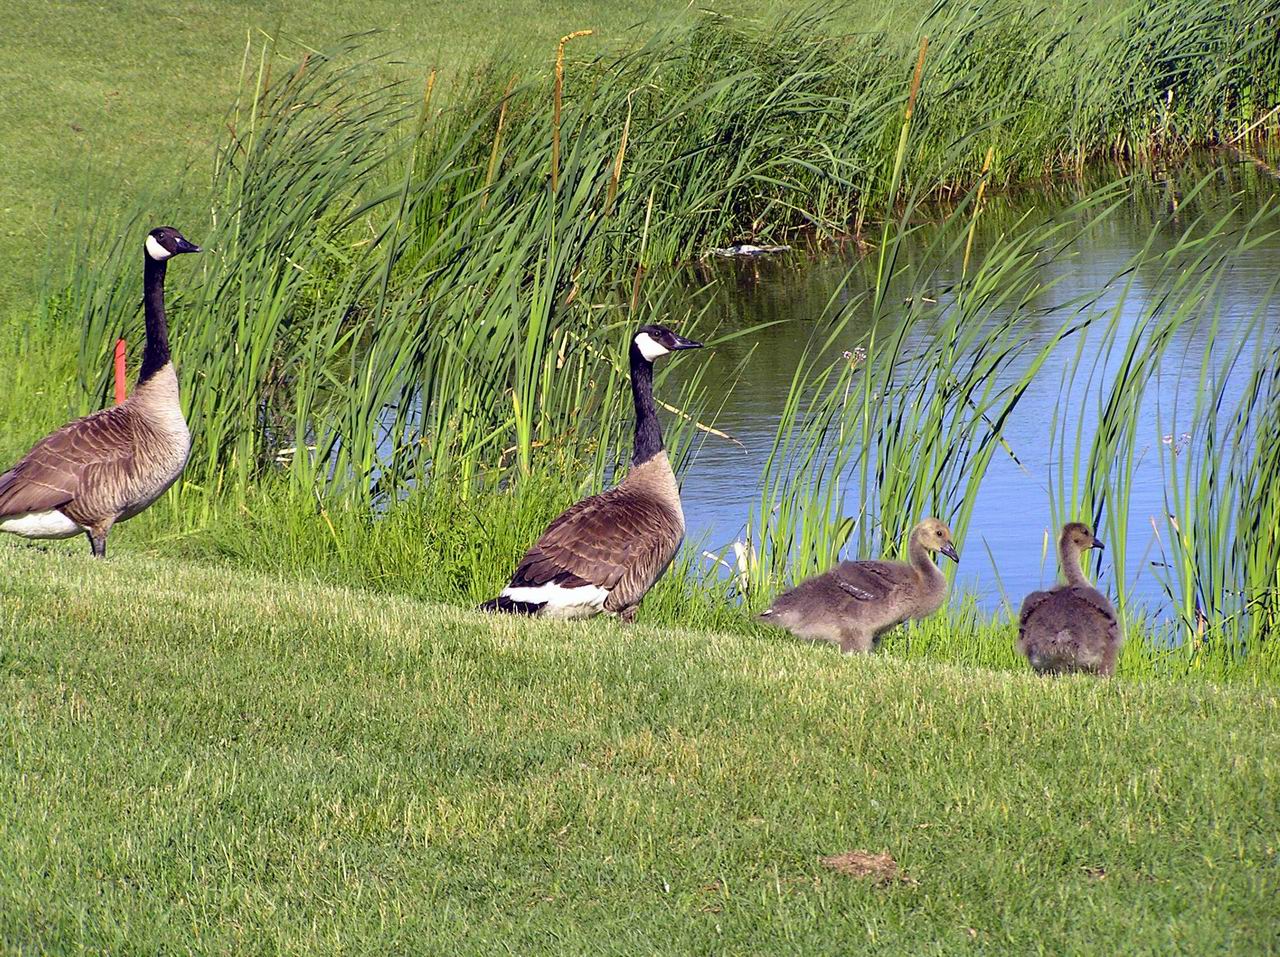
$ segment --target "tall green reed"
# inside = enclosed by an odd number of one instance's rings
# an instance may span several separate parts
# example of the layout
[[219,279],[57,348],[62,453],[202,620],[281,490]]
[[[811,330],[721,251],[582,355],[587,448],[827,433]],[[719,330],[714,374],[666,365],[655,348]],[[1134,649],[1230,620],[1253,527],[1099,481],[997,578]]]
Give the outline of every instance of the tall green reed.
[[[1032,381],[1059,367],[1061,398],[1049,430],[1055,436],[1045,497],[1052,520],[1047,547],[1064,521],[1083,520],[1105,531],[1107,565],[1116,571],[1103,586],[1116,597],[1125,631],[1152,643],[1133,659],[1150,673],[1230,670],[1235,659],[1262,665],[1275,656],[1277,538],[1274,490],[1280,482],[1273,440],[1280,425],[1275,365],[1280,343],[1269,322],[1277,283],[1253,306],[1252,317],[1226,326],[1220,317],[1227,279],[1254,247],[1276,237],[1280,213],[1272,202],[1243,215],[1235,205],[1187,223],[1170,243],[1167,219],[1156,222],[1138,251],[1087,294],[1059,302],[1051,278],[1070,266],[1073,249],[1114,215],[1120,182],[1085,197],[1054,220],[998,237],[958,279],[945,268],[968,242],[962,215],[936,229],[932,245],[890,282],[877,301],[899,303],[860,330],[857,303],[833,311],[817,328],[784,407],[748,537],[762,549],[750,593],[753,608],[781,584],[830,567],[844,544],[857,556],[899,552],[911,523],[932,512],[949,520],[963,549],[981,483],[994,456],[1013,453],[1001,433]],[[1132,502],[1155,481],[1164,492],[1165,510],[1149,517],[1162,542],[1155,565],[1174,617],[1131,596],[1132,580],[1149,557],[1130,542]],[[860,337],[869,352],[865,364],[832,358],[832,343],[854,343]]]
[[[1264,502],[1255,498],[1250,483],[1266,476],[1266,461],[1253,444],[1254,435],[1273,427],[1279,412],[1267,403],[1267,365],[1277,343],[1265,320],[1275,289],[1260,300],[1251,318],[1223,326],[1220,315],[1224,285],[1241,256],[1276,233],[1275,204],[1265,202],[1243,218],[1236,206],[1190,224],[1172,243],[1162,243],[1167,221],[1157,221],[1143,246],[1105,285],[1115,293],[1103,308],[1087,307],[1082,315],[1088,338],[1063,367],[1063,415],[1053,428],[1059,452],[1056,481],[1049,486],[1055,525],[1078,518],[1105,528],[1109,563],[1119,571],[1110,585],[1125,625],[1152,614],[1129,596],[1130,587],[1151,555],[1130,549],[1131,505],[1139,482],[1152,483],[1151,470],[1142,468],[1144,458],[1156,457],[1165,500],[1163,514],[1147,516],[1162,545],[1154,565],[1176,619],[1166,642],[1215,645],[1215,656],[1261,648],[1268,631],[1263,624],[1277,593],[1266,574],[1240,560],[1267,521]],[[1174,369],[1176,391],[1171,401],[1164,397],[1161,377]],[[1097,395],[1094,414],[1080,418],[1083,395]],[[1263,535],[1260,552],[1275,554]],[[1186,195],[1192,198],[1208,181],[1203,180]]]
[[[763,497],[753,519],[753,538],[763,543],[761,589],[780,579],[799,579],[830,565],[847,538],[856,554],[900,553],[911,525],[929,514],[949,520],[958,541],[964,540],[985,472],[994,455],[1014,455],[1001,431],[1032,382],[1063,341],[1078,332],[1077,323],[1061,305],[1040,303],[1053,284],[1044,278],[1046,267],[1067,254],[1080,233],[1103,222],[1113,211],[1121,189],[1114,184],[1083,199],[1071,211],[1082,218],[1025,226],[1020,232],[999,238],[957,282],[945,277],[969,239],[964,210],[932,233],[913,264],[896,251],[882,258],[887,267],[877,271],[870,324],[859,329],[860,302],[848,300],[820,325],[809,359],[797,369],[766,470]],[[836,342],[861,343],[866,363],[828,359]],[[1033,344],[1020,331],[1030,321],[1051,321],[1054,331]],[[904,245],[911,233],[904,227],[888,235],[888,245]],[[855,515],[844,514],[850,496],[857,502]]]
[[[745,31],[708,17],[691,31],[664,31],[628,53],[565,60],[555,79],[538,75],[514,85],[506,68],[483,70],[439,107],[402,85],[387,86],[358,53],[359,40],[288,67],[269,45],[246,59],[245,84],[206,199],[208,222],[190,229],[211,249],[195,282],[174,284],[176,322],[198,317],[176,342],[188,370],[189,416],[197,441],[187,480],[208,490],[241,490],[285,455],[299,481],[357,496],[390,494],[447,460],[471,477],[511,447],[516,468],[529,471],[534,449],[563,444],[581,424],[579,386],[617,378],[578,344],[596,342],[615,321],[620,278],[739,235],[784,239],[798,228],[838,236],[867,211],[977,180],[967,151],[999,144],[988,176],[998,181],[1044,168],[1003,152],[1003,117],[1032,110],[1059,137],[1082,89],[1030,92],[1057,75],[1041,66],[1108,46],[1116,33],[1164,31],[1152,54],[1158,64],[1181,41],[1220,55],[1215,69],[1178,72],[1180,110],[1218,103],[1212,123],[1181,142],[1200,142],[1262,113],[1271,47],[1242,12],[1224,7],[1194,19],[1194,32],[1172,26],[1185,3],[1159,3],[1145,19],[1088,20],[1031,48],[1014,83],[1000,37],[1039,29],[1040,20],[997,0],[938,7],[920,29],[934,38],[927,59],[881,36],[825,37],[820,14],[786,18],[768,32]],[[109,343],[124,328],[136,339],[136,252],[126,240],[147,218],[138,210],[73,277],[68,296],[86,331],[80,367],[92,394],[104,394]],[[909,152],[900,115],[912,63],[925,87]],[[1119,118],[1151,109],[1153,93],[1102,87]],[[1013,87],[1022,103],[972,104],[972,97]],[[1092,131],[1081,151],[1106,154],[1111,131]],[[1042,158],[1080,150],[1038,143]]]

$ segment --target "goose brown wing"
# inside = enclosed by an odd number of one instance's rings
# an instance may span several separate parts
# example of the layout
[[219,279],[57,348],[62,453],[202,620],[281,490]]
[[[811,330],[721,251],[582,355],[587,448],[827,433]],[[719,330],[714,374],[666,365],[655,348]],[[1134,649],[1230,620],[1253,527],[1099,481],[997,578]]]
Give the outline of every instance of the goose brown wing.
[[1114,628],[1116,619],[1113,606],[1103,593],[1092,587],[1071,586],[1069,590],[1073,600],[1073,609],[1098,627],[1109,626]]
[[70,505],[79,493],[85,476],[105,466],[117,464],[132,457],[132,437],[126,421],[111,408],[68,424],[40,441],[11,469],[0,477],[0,516],[45,511]]
[[654,564],[660,556],[661,544],[673,540],[677,547],[681,536],[678,525],[665,507],[649,498],[632,494],[619,494],[623,489],[613,489],[577,503],[555,520],[525,555],[510,582],[512,587],[534,587],[554,582],[569,588],[589,584],[611,591],[626,579],[628,583],[644,575],[644,566]]

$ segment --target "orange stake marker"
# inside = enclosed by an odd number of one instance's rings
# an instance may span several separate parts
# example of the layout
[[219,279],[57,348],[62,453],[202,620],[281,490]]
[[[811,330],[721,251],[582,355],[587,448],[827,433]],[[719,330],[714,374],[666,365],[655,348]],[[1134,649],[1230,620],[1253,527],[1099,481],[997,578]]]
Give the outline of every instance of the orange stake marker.
[[114,355],[114,381],[115,401],[117,405],[124,402],[127,394],[126,379],[126,343],[124,339],[118,339],[115,346]]

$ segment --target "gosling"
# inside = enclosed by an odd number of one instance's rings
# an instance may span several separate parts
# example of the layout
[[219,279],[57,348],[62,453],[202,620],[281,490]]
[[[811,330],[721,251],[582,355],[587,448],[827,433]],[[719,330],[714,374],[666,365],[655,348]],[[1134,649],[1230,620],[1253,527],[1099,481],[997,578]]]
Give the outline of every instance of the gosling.
[[798,638],[838,644],[843,653],[867,653],[873,650],[884,633],[908,620],[923,619],[941,608],[947,593],[947,579],[932,560],[936,551],[956,562],[960,561],[947,525],[935,518],[927,518],[913,528],[909,542],[909,562],[867,560],[842,562],[831,571],[809,579],[781,595],[760,616],[760,620],[783,627]]
[[1086,581],[1081,566],[1081,553],[1091,548],[1104,549],[1087,525],[1072,522],[1063,527],[1058,544],[1059,563],[1067,583],[1049,590],[1033,592],[1026,597],[1021,608],[1017,650],[1027,658],[1032,668],[1040,675],[1079,672],[1108,676],[1113,674],[1121,642],[1115,611],[1109,599]]

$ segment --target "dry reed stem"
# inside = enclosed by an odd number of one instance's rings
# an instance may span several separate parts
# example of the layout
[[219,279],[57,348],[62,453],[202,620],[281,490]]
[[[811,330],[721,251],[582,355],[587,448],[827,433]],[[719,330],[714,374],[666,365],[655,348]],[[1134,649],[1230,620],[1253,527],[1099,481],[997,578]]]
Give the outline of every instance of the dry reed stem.
[[424,92],[423,103],[421,114],[419,118],[419,135],[429,115],[429,111],[437,76],[437,72],[433,69],[428,76]]
[[666,410],[691,423],[697,430],[729,441],[746,451],[747,448],[743,442],[729,434],[715,428],[702,423],[690,414],[662,400],[655,397],[656,403]]
[[562,37],[558,43],[556,56],[553,104],[553,132],[551,170],[551,188],[553,195],[556,191],[558,183],[560,145],[560,125],[562,100],[564,51],[565,45],[573,39],[592,35],[593,30],[578,30]]
[[651,188],[648,200],[636,270],[633,282],[633,287],[630,305],[630,310],[634,315],[638,305],[643,269],[644,255],[646,248],[654,199],[654,189]]
[[507,109],[512,92],[517,81],[518,75],[513,73],[501,100],[499,114],[489,162],[487,168],[483,194],[480,201],[480,206],[482,210],[486,207],[489,196],[488,191],[492,184],[494,177],[505,125]]
[[301,81],[308,67],[312,55],[309,50],[302,57],[298,67],[291,76],[285,89],[286,95],[293,86]]
[[[746,451],[747,448],[744,443],[732,435],[705,424],[698,420],[689,413],[654,396],[655,402],[664,409],[691,423],[697,430],[729,441]],[[621,369],[612,357],[584,342],[582,347],[592,354],[603,359],[611,365],[616,372],[623,374]]]
[[608,213],[611,209],[617,194],[623,164],[628,141],[632,112],[631,97],[628,93],[628,105],[627,114],[613,168],[604,211]]
[[1274,116],[1280,113],[1280,105],[1277,105],[1268,111],[1261,117],[1238,134],[1227,141],[1228,144],[1234,144],[1239,142]]
[[967,275],[978,216],[981,211],[984,193],[988,180],[988,175],[993,158],[994,144],[988,148],[985,158],[978,187],[973,214],[968,232],[962,266],[962,277]]
[[272,66],[272,61],[267,60],[258,96],[259,102],[269,92],[271,84]]

